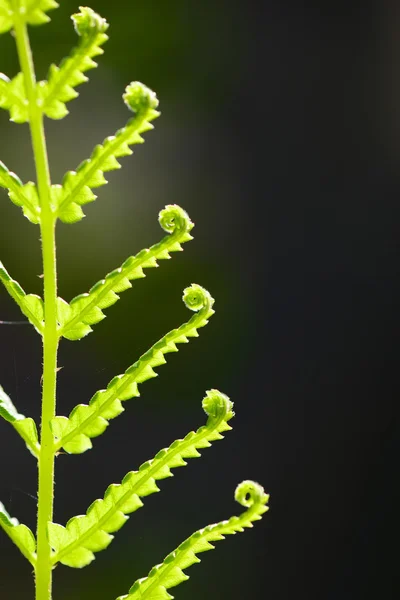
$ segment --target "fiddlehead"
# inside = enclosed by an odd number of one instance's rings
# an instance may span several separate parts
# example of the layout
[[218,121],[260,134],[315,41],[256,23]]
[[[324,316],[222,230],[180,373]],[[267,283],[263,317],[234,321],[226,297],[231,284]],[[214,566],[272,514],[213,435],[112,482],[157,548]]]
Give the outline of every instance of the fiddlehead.
[[152,569],[147,577],[137,580],[126,595],[120,597],[116,600],[167,600],[173,598],[166,590],[178,585],[190,578],[182,571],[200,560],[196,554],[215,548],[211,543],[223,539],[225,535],[235,534],[253,526],[252,523],[257,520],[268,510],[267,504],[269,497],[260,485],[252,481],[243,481],[237,488],[235,492],[235,500],[248,509],[239,516],[232,517],[228,520],[208,526],[196,532],[165,558],[163,562]]
[[131,287],[130,281],[145,277],[144,268],[158,267],[157,260],[170,258],[169,252],[173,252],[182,250],[181,244],[192,239],[190,232],[194,225],[185,211],[177,205],[169,205],[159,213],[159,221],[162,228],[169,234],[159,242],[148,249],[144,249],[135,256],[129,258],[117,269],[108,274],[105,278],[94,285],[88,293],[77,296],[69,304],[59,298],[58,307],[59,335],[71,340],[78,340],[92,331],[91,325],[101,321],[105,316],[102,310],[111,306],[119,299],[119,293]]
[[158,100],[154,92],[144,85],[138,82],[134,82],[127,86],[123,98],[129,109],[135,112],[135,116],[121,129],[113,136],[106,138],[103,144],[96,146],[90,158],[79,165],[76,171],[69,171],[64,177],[62,186],[53,186],[53,199],[57,216],[66,223],[71,223],[81,220],[84,215],[81,206],[95,200],[96,196],[90,189],[105,185],[107,181],[104,176],[104,172],[119,169],[120,165],[117,159],[132,154],[131,145],[140,144],[144,142],[141,134],[154,128],[151,122],[161,114],[156,109],[158,105]]
[[89,80],[84,74],[87,70],[97,67],[96,62],[92,59],[103,53],[102,45],[109,39],[106,33],[108,26],[107,21],[101,17],[90,8],[86,7],[80,7],[80,12],[72,15],[75,30],[80,38],[80,43],[72,52],[70,56],[64,59],[59,67],[53,64],[50,68],[47,81],[38,83],[39,101],[43,113],[51,119],[62,119],[69,113],[65,103],[79,96],[74,88]]
[[49,524],[49,536],[54,552],[52,564],[59,562],[70,567],[84,567],[95,558],[93,553],[105,549],[113,539],[112,533],[120,529],[129,517],[125,516],[144,506],[140,498],[159,491],[156,481],[172,476],[171,469],[187,465],[185,458],[200,458],[199,450],[211,446],[211,442],[224,438],[222,433],[231,429],[228,423],[233,416],[233,404],[228,397],[217,390],[209,390],[203,401],[203,407],[208,417],[207,424],[201,427],[195,432],[191,432],[183,439],[177,440],[169,447],[158,452],[154,459],[146,462],[136,471],[132,471],[125,476],[121,484],[109,486],[103,499],[96,500],[89,508],[86,514],[72,518],[67,524],[65,528],[57,524]]
[[92,444],[90,439],[103,433],[108,425],[108,421],[116,417],[124,410],[121,402],[131,398],[139,396],[138,384],[157,376],[152,368],[166,363],[165,354],[178,351],[176,344],[188,342],[188,337],[198,337],[197,329],[206,325],[210,317],[214,314],[213,305],[214,301],[209,292],[196,283],[184,290],[183,299],[189,309],[197,312],[188,322],[171,331],[163,337],[155,344],[121,375],[117,376],[110,382],[105,390],[100,390],[93,396],[88,405],[79,405],[75,407],[68,418],[59,416],[54,418],[51,423],[52,428],[55,439],[55,450],[62,448],[69,453],[81,453],[91,448]]

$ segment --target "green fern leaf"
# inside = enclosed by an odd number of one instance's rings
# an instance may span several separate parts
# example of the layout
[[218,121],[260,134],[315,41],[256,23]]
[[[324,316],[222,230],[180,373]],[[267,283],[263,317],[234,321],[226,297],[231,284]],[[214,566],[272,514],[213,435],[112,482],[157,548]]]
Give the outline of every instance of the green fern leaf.
[[0,34],[8,31],[12,28],[13,24],[13,12],[10,6],[9,0],[0,0]]
[[198,312],[186,323],[168,333],[155,344],[130,367],[123,374],[116,377],[109,383],[106,390],[100,390],[93,396],[88,405],[79,405],[75,407],[68,418],[60,416],[55,417],[51,422],[52,431],[56,441],[55,446],[56,451],[62,448],[70,454],[82,453],[92,447],[91,438],[101,435],[108,425],[108,421],[116,417],[124,410],[120,402],[139,396],[138,384],[157,376],[152,368],[166,363],[164,355],[178,350],[176,344],[188,342],[188,337],[198,337],[197,329],[206,325],[209,319],[214,313],[212,306],[214,301],[210,294],[203,288],[194,284],[184,291],[183,300],[188,308]]
[[90,189],[104,185],[108,182],[104,177],[104,172],[120,168],[118,158],[132,154],[129,145],[144,143],[140,134],[154,128],[151,122],[161,114],[155,110],[159,104],[155,94],[148,88],[139,82],[134,82],[127,87],[124,96],[124,100],[128,107],[137,114],[129,121],[125,127],[116,132],[115,136],[107,137],[102,145],[96,146],[90,158],[79,165],[76,172],[71,170],[63,177],[62,192],[57,204],[57,215],[64,223],[71,223],[81,220],[84,215],[81,206],[97,199]]
[[16,123],[26,123],[29,119],[29,109],[26,94],[23,75],[21,72],[11,80],[3,74],[0,74],[0,107],[10,111],[10,120]]
[[58,299],[58,307],[59,335],[71,340],[79,340],[93,330],[90,326],[102,320],[105,316],[102,310],[114,304],[119,298],[117,293],[132,287],[130,281],[145,277],[143,268],[158,267],[157,260],[170,258],[169,252],[183,250],[180,244],[193,239],[189,232],[193,229],[193,224],[185,211],[176,205],[169,205],[159,213],[159,221],[163,229],[169,233],[158,243],[148,249],[144,249],[135,256],[128,258],[121,267],[111,272],[102,280],[93,286],[89,292],[75,297],[68,306],[62,299]]
[[20,524],[16,518],[10,517],[3,504],[0,501],[0,526],[10,538],[32,565],[35,566],[36,560],[36,540],[31,530],[27,526]]
[[53,523],[49,524],[49,537],[54,553],[52,564],[59,562],[67,566],[81,568],[90,563],[95,557],[93,553],[105,549],[113,539],[112,533],[120,529],[128,518],[126,515],[135,511],[143,505],[140,498],[159,491],[155,481],[173,476],[170,469],[186,465],[185,458],[196,458],[200,456],[199,450],[210,446],[212,441],[223,439],[222,433],[231,429],[227,422],[235,415],[232,410],[233,404],[228,397],[216,390],[209,390],[203,401],[203,407],[208,417],[207,424],[196,431],[188,434],[184,439],[175,441],[170,447],[162,450],[151,460],[143,464],[138,471],[127,473],[121,484],[109,486],[103,499],[96,500],[89,508],[86,514],[72,518],[65,527]]
[[253,522],[261,519],[262,515],[268,510],[267,504],[269,497],[260,485],[252,481],[243,481],[236,489],[235,498],[241,505],[247,507],[246,511],[239,516],[232,517],[228,520],[208,526],[196,532],[165,558],[163,562],[152,569],[147,577],[137,580],[126,595],[120,597],[116,600],[168,600],[174,597],[167,592],[168,589],[178,585],[190,578],[182,571],[201,560],[196,555],[202,552],[214,549],[212,542],[224,539],[225,535],[235,534],[253,526]]
[[14,204],[22,208],[23,213],[28,220],[35,224],[40,224],[40,210],[39,199],[36,186],[32,181],[24,185],[15,173],[9,171],[7,167],[0,160],[0,186],[8,190],[9,197]]
[[39,100],[44,114],[53,119],[61,119],[67,115],[68,111],[65,103],[79,96],[74,88],[88,80],[84,73],[90,69],[98,67],[93,58],[104,53],[101,47],[109,38],[104,32],[109,28],[106,20],[101,17],[88,7],[81,7],[80,12],[71,16],[76,32],[80,37],[80,43],[72,52],[70,56],[64,59],[59,66],[51,65],[48,76],[48,81],[40,82],[38,88]]
[[38,332],[42,334],[44,323],[44,306],[42,298],[36,295],[32,294],[27,295],[18,282],[17,282],[11,278],[0,260],[0,280],[3,284],[10,295],[18,305],[23,313],[29,320]]
[[[18,7],[20,13],[20,17],[27,23],[31,25],[38,25],[46,23],[50,20],[46,12],[55,9],[60,5],[54,0],[21,0]],[[13,28],[14,22],[14,13],[13,2],[9,0],[0,0],[0,33],[4,33]]]
[[18,412],[8,395],[5,392],[0,385],[0,416],[13,425],[13,426],[23,439],[31,453],[36,457],[38,456],[40,448],[37,430],[35,422],[31,418],[27,418]]

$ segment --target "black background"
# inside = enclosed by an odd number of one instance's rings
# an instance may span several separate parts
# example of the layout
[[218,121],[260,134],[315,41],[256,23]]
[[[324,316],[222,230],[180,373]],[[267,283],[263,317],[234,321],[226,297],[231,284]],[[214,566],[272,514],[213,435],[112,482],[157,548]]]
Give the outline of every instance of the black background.
[[[206,388],[218,387],[235,401],[234,431],[160,486],[163,493],[150,496],[105,552],[85,571],[56,568],[54,599],[108,600],[119,596],[195,529],[241,510],[232,499],[235,484],[248,477],[260,481],[271,495],[271,510],[253,530],[225,541],[190,571],[191,581],[173,591],[178,600],[207,598],[333,599],[398,598],[399,588],[397,510],[399,380],[398,376],[400,191],[400,8],[396,1],[369,2],[274,0],[251,2],[160,0],[110,3],[98,0],[91,4],[111,23],[105,54],[64,121],[46,123],[54,183],[90,154],[92,147],[124,124],[129,115],[119,97],[129,80],[140,79],[158,92],[162,116],[134,156],[123,160],[123,170],[109,175],[110,185],[99,190],[99,199],[85,210],[88,218],[75,226],[58,226],[59,292],[66,300],[87,289],[130,255],[161,238],[156,215],[166,203],[182,204],[196,224],[194,241],[123,295],[94,333],[80,342],[61,343],[58,412],[65,415],[129,365],[156,340],[188,317],[179,295],[192,280],[206,286],[216,299],[216,314],[200,336],[158,369],[159,378],[143,384],[141,398],[126,403],[126,411],[83,456],[60,456],[57,461],[56,522],[81,513],[114,482],[176,438],[204,423],[200,402]],[[41,350],[39,337],[28,327],[0,326],[0,382],[21,411],[39,420]],[[39,229],[26,221],[1,192],[0,259],[27,291],[41,293]],[[0,423],[1,452],[0,497],[12,514],[35,528],[36,466],[6,422]],[[31,30],[38,78],[46,76],[47,65],[65,55],[75,40],[68,16],[78,7],[69,0],[53,13],[51,25]],[[0,536],[0,599],[34,598],[29,568],[4,535]],[[1,159],[25,180],[34,177],[27,126],[10,124],[6,112],[0,114]],[[17,71],[12,37],[7,35],[0,37],[0,69],[12,77]],[[20,315],[3,289],[0,296],[1,319],[19,319]]]

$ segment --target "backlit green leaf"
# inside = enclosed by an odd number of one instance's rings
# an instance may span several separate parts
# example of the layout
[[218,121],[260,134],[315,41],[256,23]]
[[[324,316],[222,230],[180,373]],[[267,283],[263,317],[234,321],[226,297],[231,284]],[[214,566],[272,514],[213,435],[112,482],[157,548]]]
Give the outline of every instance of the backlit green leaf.
[[64,222],[71,223],[81,220],[84,215],[81,206],[97,199],[90,189],[104,185],[108,182],[104,177],[104,172],[120,168],[117,158],[133,154],[128,146],[145,142],[140,134],[154,128],[151,122],[161,114],[155,110],[159,104],[154,92],[139,82],[134,82],[127,87],[124,96],[125,103],[136,113],[124,128],[116,132],[115,136],[108,137],[101,145],[96,146],[90,158],[79,165],[76,171],[67,172],[63,180],[63,193],[57,205],[57,215]]
[[59,66],[51,65],[48,76],[48,81],[40,82],[38,88],[40,103],[44,114],[53,119],[61,119],[69,113],[65,103],[79,96],[74,88],[88,80],[84,73],[90,69],[98,67],[93,58],[104,53],[101,46],[109,39],[105,32],[108,28],[108,23],[91,9],[87,7],[81,7],[79,13],[72,15],[72,19],[77,33],[80,37],[80,41],[77,47],[72,51],[71,55],[63,60]]
[[3,504],[0,501],[0,526],[7,534],[14,543],[33,566],[35,566],[36,558],[36,540],[31,530],[27,526],[20,524],[16,518],[10,517]]
[[0,385],[0,416],[13,425],[16,430],[24,440],[28,448],[32,453],[33,455],[37,457],[40,449],[37,430],[35,422],[31,418],[27,418],[18,412],[8,395],[5,392]]
[[0,108],[7,109],[10,113],[10,120],[16,123],[26,123],[29,119],[29,108],[25,90],[23,74],[18,72],[18,75],[11,80],[3,74],[0,74]]
[[209,318],[215,313],[212,308],[214,301],[210,294],[203,288],[194,284],[184,291],[183,300],[188,308],[198,312],[186,323],[168,333],[155,344],[130,367],[123,374],[116,377],[108,384],[107,389],[98,391],[91,399],[89,405],[81,404],[75,407],[68,418],[60,416],[54,418],[51,423],[52,429],[56,442],[56,449],[64,448],[66,452],[73,454],[84,452],[92,447],[91,438],[101,435],[108,425],[108,421],[116,417],[124,410],[121,402],[131,398],[139,396],[138,384],[157,376],[152,368],[166,363],[165,354],[178,351],[176,344],[189,342],[188,338],[198,336],[197,329],[206,325]]
[[158,243],[148,249],[144,249],[135,256],[129,258],[117,269],[108,274],[105,278],[94,285],[88,293],[80,295],[73,299],[69,305],[59,298],[58,307],[59,335],[71,340],[78,340],[92,331],[90,326],[102,320],[105,316],[102,310],[114,304],[119,298],[119,293],[131,287],[130,281],[145,277],[144,268],[157,267],[157,260],[170,258],[169,252],[182,250],[181,244],[194,238],[189,233],[194,226],[185,211],[176,205],[169,205],[159,214],[159,221],[164,230],[170,233]]
[[167,592],[168,589],[176,586],[189,579],[183,570],[200,561],[196,554],[215,548],[211,542],[223,540],[226,535],[235,534],[253,526],[253,522],[261,519],[262,515],[268,510],[267,504],[269,497],[260,485],[252,481],[244,481],[236,489],[235,498],[241,505],[247,507],[246,511],[239,516],[232,517],[228,520],[208,526],[196,532],[165,558],[163,562],[152,569],[147,577],[137,580],[126,595],[120,597],[116,600],[168,600],[174,597]]
[[0,280],[3,284],[10,295],[15,301],[17,303],[21,310],[40,334],[42,334],[44,323],[44,307],[42,298],[36,295],[31,294],[27,295],[18,282],[11,278],[0,260]]
[[187,465],[185,458],[200,458],[199,450],[210,446],[212,441],[223,439],[222,433],[231,429],[227,422],[234,416],[232,409],[233,405],[229,398],[216,390],[209,390],[203,401],[203,407],[208,417],[207,424],[196,431],[190,433],[183,439],[177,440],[168,448],[162,450],[151,460],[143,464],[138,471],[127,473],[121,484],[109,486],[103,499],[96,500],[89,508],[86,514],[72,518],[67,524],[65,528],[57,524],[49,524],[49,538],[54,551],[53,564],[58,562],[71,567],[83,567],[90,563],[95,557],[93,553],[105,549],[113,539],[112,533],[120,529],[127,519],[126,515],[135,511],[143,505],[140,498],[159,491],[156,481],[173,476],[170,469]]
[[39,199],[36,186],[32,181],[24,185],[15,173],[9,171],[7,167],[0,160],[0,186],[8,190],[9,197],[14,204],[22,208],[23,213],[28,220],[35,224],[40,224],[40,208]]
[[8,31],[14,27],[14,11],[15,9],[19,10],[19,18],[29,25],[38,25],[46,23],[50,20],[46,13],[58,7],[58,3],[53,0],[20,0],[17,4],[15,0],[0,0],[0,34]]

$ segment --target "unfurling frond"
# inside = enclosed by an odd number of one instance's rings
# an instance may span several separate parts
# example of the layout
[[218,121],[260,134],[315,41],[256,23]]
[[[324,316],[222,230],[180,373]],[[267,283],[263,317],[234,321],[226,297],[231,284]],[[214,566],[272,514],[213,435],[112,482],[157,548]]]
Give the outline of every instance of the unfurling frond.
[[158,101],[155,94],[148,88],[139,82],[134,82],[127,87],[124,96],[125,104],[137,114],[121,129],[113,136],[106,138],[103,144],[96,146],[90,158],[79,165],[76,171],[67,172],[63,180],[62,187],[53,187],[55,192],[57,216],[64,222],[71,223],[81,220],[84,215],[81,206],[95,200],[97,196],[90,190],[108,183],[104,176],[104,172],[120,169],[120,165],[117,159],[132,154],[131,145],[144,143],[141,134],[153,128],[151,121],[158,117],[160,113],[156,111]]
[[13,203],[21,208],[25,217],[34,224],[40,224],[40,210],[39,199],[36,186],[32,181],[24,185],[15,173],[9,171],[2,161],[0,161],[0,186],[8,190],[9,197]]
[[9,294],[19,306],[21,310],[40,334],[42,334],[44,321],[44,307],[42,298],[36,295],[32,294],[27,295],[18,282],[11,278],[0,260],[0,281],[2,282]]
[[37,430],[35,422],[31,418],[27,418],[18,412],[8,395],[5,392],[0,385],[0,416],[13,425],[16,430],[24,440],[28,448],[34,456],[38,456],[40,449]]
[[119,485],[110,485],[105,494],[104,499],[98,499],[89,508],[86,514],[72,518],[65,527],[53,523],[49,524],[49,539],[54,551],[53,564],[60,562],[68,566],[81,568],[87,565],[95,558],[94,553],[106,548],[114,537],[110,534],[119,530],[129,517],[125,516],[135,511],[143,505],[140,498],[159,491],[156,481],[172,476],[171,469],[187,465],[184,459],[201,457],[198,450],[209,447],[212,442],[223,438],[222,433],[231,429],[227,422],[235,415],[232,410],[233,404],[228,397],[216,390],[209,390],[203,401],[203,407],[208,417],[207,423],[195,432],[191,432],[183,439],[177,440],[168,448],[163,449],[151,460],[145,463],[136,471],[128,473]]
[[253,526],[253,522],[261,519],[262,515],[268,510],[267,504],[269,497],[260,485],[252,481],[244,481],[236,489],[235,498],[241,505],[247,507],[246,511],[239,516],[232,517],[228,520],[208,526],[196,532],[165,558],[163,562],[152,569],[147,577],[137,580],[126,595],[120,597],[116,600],[169,600],[174,598],[167,590],[180,584],[189,578],[184,572],[188,567],[200,561],[197,554],[214,548],[212,542],[224,539],[225,535],[235,534]]
[[105,316],[102,310],[114,304],[119,298],[119,293],[131,287],[130,281],[145,277],[143,269],[158,266],[157,260],[170,258],[169,252],[182,250],[181,244],[194,238],[189,234],[194,225],[185,211],[177,205],[169,205],[159,213],[159,222],[163,229],[169,233],[158,243],[148,249],[144,249],[135,256],[128,258],[121,266],[110,273],[102,280],[94,285],[88,293],[77,296],[69,304],[60,298],[58,300],[59,335],[71,340],[78,340],[92,331],[91,325],[101,321]]
[[[58,7],[58,3],[53,0],[20,0],[18,7],[19,11],[19,18],[29,25],[38,25],[46,23],[50,20],[46,13]],[[12,0],[0,0],[0,33],[5,33],[14,27],[14,10]]]
[[20,524],[16,518],[10,517],[3,504],[0,501],[0,526],[19,549],[21,552],[33,566],[35,566],[36,558],[36,540],[31,530],[25,524]]
[[120,402],[139,396],[138,384],[157,376],[152,368],[166,363],[165,354],[178,351],[176,344],[188,342],[188,337],[198,337],[197,329],[206,325],[210,317],[214,314],[213,305],[214,301],[208,291],[198,285],[194,284],[184,291],[183,300],[188,308],[198,312],[186,323],[168,333],[155,344],[130,367],[123,374],[112,379],[105,390],[100,390],[93,396],[88,405],[79,405],[75,407],[68,418],[60,416],[54,418],[51,423],[52,430],[56,441],[56,451],[63,447],[66,452],[73,454],[82,453],[92,447],[91,438],[101,435],[108,425],[108,421],[116,417],[124,410]]
[[80,37],[80,41],[77,47],[72,51],[71,55],[63,60],[59,67],[53,64],[50,68],[47,81],[41,82],[38,88],[39,97],[44,114],[53,119],[61,119],[67,115],[68,111],[65,103],[79,96],[74,88],[88,80],[84,73],[90,69],[98,67],[93,58],[104,53],[101,46],[109,39],[105,32],[108,28],[107,22],[90,8],[81,6],[79,13],[72,15],[72,18],[76,32]]

